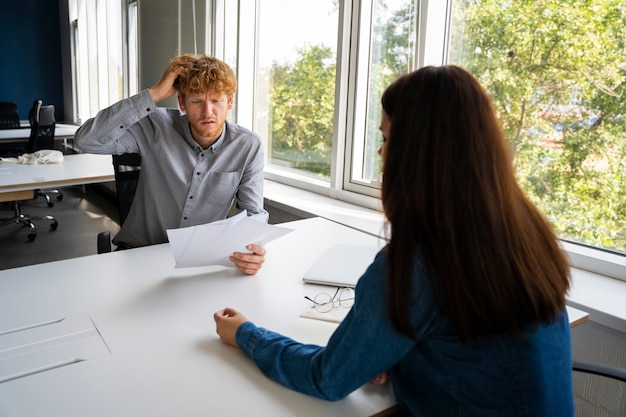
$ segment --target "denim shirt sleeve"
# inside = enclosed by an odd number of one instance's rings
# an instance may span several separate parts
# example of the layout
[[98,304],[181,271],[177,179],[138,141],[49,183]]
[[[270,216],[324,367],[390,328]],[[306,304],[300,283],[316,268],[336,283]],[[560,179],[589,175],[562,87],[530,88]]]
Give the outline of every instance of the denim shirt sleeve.
[[[247,322],[241,325],[237,333],[237,344],[247,355],[253,359],[266,376],[279,382],[290,388],[303,393],[328,400],[340,400],[381,373],[388,370],[401,360],[414,346],[416,342],[394,331],[389,321],[385,296],[385,276],[386,268],[384,258],[380,253],[374,262],[360,279],[356,289],[355,303],[346,317],[331,337],[326,347],[299,343],[289,338]],[[432,319],[425,316],[423,320],[412,321],[424,328],[428,328],[428,321]]]

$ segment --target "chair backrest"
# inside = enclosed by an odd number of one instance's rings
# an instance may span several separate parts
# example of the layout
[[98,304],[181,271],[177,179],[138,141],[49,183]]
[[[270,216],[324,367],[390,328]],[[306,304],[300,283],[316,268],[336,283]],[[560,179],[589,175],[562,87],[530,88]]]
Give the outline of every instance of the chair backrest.
[[128,153],[119,155],[113,155],[112,159],[114,168],[120,227],[123,224],[127,217],[133,201],[139,179],[141,167],[141,156],[136,153]]
[[31,132],[27,148],[27,152],[31,153],[43,149],[54,149],[55,126],[56,122],[54,114],[55,110],[54,105],[41,106],[41,100],[36,100],[29,114],[29,120],[31,124]]
[[28,119],[31,126],[31,127],[37,124],[38,124],[39,112],[42,105],[42,101],[41,99],[38,99],[34,100],[33,104],[29,110],[29,112]]
[[0,129],[14,129],[20,127],[20,120],[17,103],[13,102],[0,102]]

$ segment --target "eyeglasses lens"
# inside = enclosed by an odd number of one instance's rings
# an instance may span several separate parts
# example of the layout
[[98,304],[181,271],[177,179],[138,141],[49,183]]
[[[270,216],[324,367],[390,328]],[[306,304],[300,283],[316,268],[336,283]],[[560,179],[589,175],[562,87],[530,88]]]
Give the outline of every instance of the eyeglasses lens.
[[317,294],[314,300],[315,309],[319,311],[320,312],[328,312],[332,310],[333,306],[333,301],[330,296],[330,295],[323,293]]
[[343,288],[339,293],[338,300],[339,298],[339,304],[343,307],[349,308],[350,306],[351,308],[354,303],[354,290],[351,288]]

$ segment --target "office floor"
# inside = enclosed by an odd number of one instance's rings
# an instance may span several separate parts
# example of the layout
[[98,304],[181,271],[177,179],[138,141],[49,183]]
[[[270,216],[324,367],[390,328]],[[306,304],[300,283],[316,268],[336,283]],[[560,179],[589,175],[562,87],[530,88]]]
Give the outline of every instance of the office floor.
[[[52,215],[58,220],[58,229],[50,230],[50,221],[45,220],[33,221],[36,227],[37,235],[33,241],[28,240],[28,227],[16,224],[10,224],[0,228],[0,269],[5,269],[34,264],[96,254],[96,246],[97,234],[102,231],[109,230],[114,234],[120,229],[117,223],[117,208],[114,202],[101,191],[98,185],[88,185],[84,187],[70,187],[61,189],[65,197],[60,202],[53,198],[54,206],[50,208],[43,197],[21,203],[22,212],[33,216],[40,215]],[[0,218],[10,218],[13,214],[13,207],[8,203],[0,203]]]

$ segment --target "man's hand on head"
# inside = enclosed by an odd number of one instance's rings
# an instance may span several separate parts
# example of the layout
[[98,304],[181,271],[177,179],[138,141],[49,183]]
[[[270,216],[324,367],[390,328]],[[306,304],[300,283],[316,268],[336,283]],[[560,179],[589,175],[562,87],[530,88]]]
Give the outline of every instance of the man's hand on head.
[[185,69],[180,64],[172,63],[168,67],[157,84],[156,84],[148,90],[151,97],[155,103],[172,96],[177,92],[174,87],[174,83],[177,78]]

